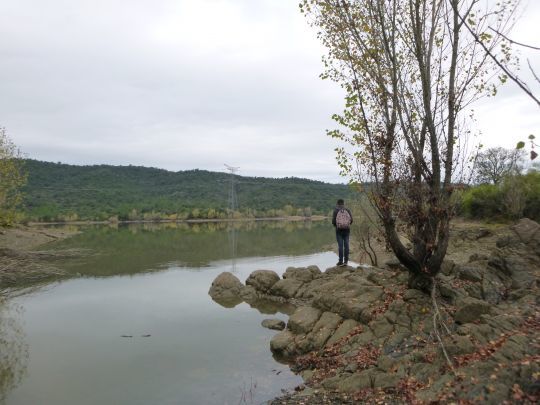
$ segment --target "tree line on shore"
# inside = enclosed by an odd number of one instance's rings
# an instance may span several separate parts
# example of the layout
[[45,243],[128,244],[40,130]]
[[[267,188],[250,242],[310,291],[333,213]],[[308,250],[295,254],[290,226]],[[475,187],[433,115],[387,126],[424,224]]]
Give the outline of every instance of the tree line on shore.
[[[197,170],[173,172],[160,169],[131,166],[116,166],[104,165],[82,166],[19,159],[16,169],[22,172],[2,179],[13,179],[6,189],[2,212],[2,223],[6,224],[18,221],[55,222],[90,221],[147,221],[220,220],[232,218],[269,218],[299,216],[309,218],[315,215],[329,215],[337,197],[358,200],[354,188],[341,184],[331,184],[299,178],[274,179],[236,176],[235,183],[240,203],[238,209],[233,212],[227,207],[230,182],[230,174]],[[534,166],[525,171],[523,154],[516,150],[490,148],[478,155],[473,185],[462,186],[454,195],[459,201],[456,214],[470,218],[488,220],[510,220],[525,217],[540,221],[540,172]]]
[[234,213],[228,206],[231,176],[225,173],[196,170],[173,172],[161,169],[131,166],[118,166],[104,165],[80,166],[31,160],[24,160],[24,167],[28,175],[28,181],[23,189],[24,199],[21,209],[24,219],[30,221],[76,221],[80,220],[111,221],[213,219],[242,218],[261,218],[326,215],[331,211],[337,196],[349,197],[353,193],[345,184],[332,184],[300,178],[283,178],[279,179],[255,177],[235,176],[235,187],[239,204]]

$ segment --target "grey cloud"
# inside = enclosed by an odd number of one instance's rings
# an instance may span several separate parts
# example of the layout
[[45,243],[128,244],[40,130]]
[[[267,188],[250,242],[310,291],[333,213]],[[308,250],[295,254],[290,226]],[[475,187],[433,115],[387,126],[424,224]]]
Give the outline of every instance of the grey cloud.
[[[337,85],[319,80],[321,48],[297,8],[296,2],[269,0],[163,0],[159,1],[127,0],[85,0],[69,1],[13,0],[0,5],[0,125],[6,126],[11,136],[33,158],[82,164],[99,163],[147,165],[175,170],[195,168],[222,170],[224,162],[240,166],[245,175],[298,176],[340,181],[333,153],[335,142],[325,136],[325,129],[335,127],[329,117],[342,109],[342,91]],[[213,15],[212,9],[217,9],[224,15]]]

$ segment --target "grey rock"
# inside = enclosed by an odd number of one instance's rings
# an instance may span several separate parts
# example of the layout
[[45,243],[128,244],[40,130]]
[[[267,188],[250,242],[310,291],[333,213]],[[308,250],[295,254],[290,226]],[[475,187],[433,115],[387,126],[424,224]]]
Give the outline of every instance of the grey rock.
[[351,266],[333,266],[335,267],[331,267],[325,270],[325,274],[329,275],[333,275],[347,273],[356,270]]
[[396,273],[381,269],[377,269],[377,271],[371,272],[367,275],[367,280],[373,283],[381,286],[385,286],[394,283],[395,275],[395,274]]
[[320,269],[317,265],[310,265],[306,268],[309,270],[314,274],[317,275],[323,274],[322,273]]
[[505,263],[506,267],[512,275],[513,288],[529,288],[533,287],[536,281],[536,276],[532,270],[539,267],[540,263],[533,267],[530,262],[528,257],[523,256],[513,255],[505,258]]
[[270,289],[270,294],[280,296],[286,298],[290,298],[294,297],[300,288],[303,284],[303,282],[299,280],[295,279],[281,279],[276,282]]
[[321,275],[320,269],[316,266],[310,266],[306,268],[299,268],[291,267],[287,268],[283,275],[283,279],[292,279],[300,281],[304,283],[310,282],[315,278]]
[[397,360],[391,357],[385,355],[381,355],[378,360],[377,365],[377,367],[381,370],[385,372],[388,372],[398,363]]
[[350,393],[359,391],[367,388],[371,388],[374,381],[373,372],[372,370],[365,370],[353,374],[349,377],[345,379],[341,379],[336,382],[334,388],[342,392]]
[[285,330],[280,332],[273,336],[270,342],[270,346],[271,350],[275,355],[280,356],[286,357],[291,355],[295,353],[295,348],[294,335],[289,331]]
[[540,256],[540,226],[538,223],[527,218],[523,218],[512,228],[522,242],[529,246],[532,251],[536,253],[537,256]]
[[469,258],[469,263],[477,262],[480,261],[484,261],[489,259],[489,257],[483,254],[477,253],[473,253]]
[[251,302],[255,301],[259,299],[259,295],[253,286],[245,286],[242,290],[240,294],[241,298],[245,301],[247,302]]
[[384,266],[388,268],[397,270],[398,269],[403,269],[403,267],[401,263],[397,258],[394,257],[390,259],[386,261],[385,260]]
[[477,299],[482,300],[483,298],[482,290],[481,285],[477,284],[479,283],[476,283],[468,285],[465,286],[465,290],[469,296]]
[[404,294],[402,299],[406,302],[426,302],[429,298],[426,294],[419,290],[415,289],[407,289]]
[[478,282],[482,280],[482,269],[476,266],[472,265],[462,265],[457,267],[457,272],[460,279],[476,282]]
[[215,300],[238,300],[242,291],[245,287],[236,276],[229,272],[223,272],[216,277],[212,283],[208,293]]
[[[469,337],[457,335],[452,338],[452,343],[446,344],[446,348],[447,352],[450,356],[454,356],[459,355],[473,353],[476,349],[474,345],[471,341]],[[439,349],[441,357],[443,355],[441,350]]]
[[285,322],[281,320],[277,319],[264,319],[261,323],[262,326],[269,329],[276,330],[283,330],[285,327]]
[[253,286],[257,290],[265,293],[269,291],[272,286],[280,279],[278,274],[276,272],[269,270],[256,270],[250,274],[246,281],[246,285]]
[[330,312],[324,312],[314,326],[310,334],[308,336],[309,341],[310,339],[312,349],[318,349],[322,348],[333,333],[342,321],[342,318],[338,315],[334,313]]
[[388,322],[384,317],[380,317],[376,319],[371,323],[370,322],[371,331],[372,329],[374,335],[378,338],[387,337],[394,331],[394,329],[393,325]]
[[445,260],[444,260],[441,266],[441,271],[444,275],[448,275],[452,274],[454,269],[455,265],[454,261],[447,259]]
[[500,280],[499,278],[492,274],[488,272],[484,278],[483,278],[481,287],[482,289],[482,298],[486,301],[492,304],[498,304],[502,299],[505,288],[504,284]]
[[312,330],[316,323],[319,319],[321,315],[321,311],[312,307],[304,306],[296,309],[289,319],[288,324],[288,329],[297,334],[303,334],[308,333]]
[[490,313],[491,309],[491,305],[485,301],[477,299],[471,297],[467,297],[460,300],[457,305],[457,310],[454,316],[455,321],[462,324],[471,322],[479,319],[481,315]]
[[462,290],[455,288],[451,285],[450,284],[441,282],[440,284],[439,282],[439,291],[442,297],[449,299],[451,302],[455,302],[458,298],[464,295],[464,293]]
[[540,224],[534,221],[527,218],[522,218],[524,219],[519,220],[517,224],[512,227],[514,231],[518,236],[523,243],[527,244],[537,237],[540,237]]
[[373,383],[374,388],[380,388],[384,389],[389,388],[396,387],[398,383],[403,376],[398,373],[377,373],[374,377],[374,385]]
[[326,343],[326,346],[330,346],[342,339],[346,336],[354,329],[359,325],[357,321],[350,319],[346,319],[348,320],[343,321],[328,340]]
[[376,339],[374,334],[368,329],[366,331],[355,336],[352,340],[355,344],[360,345],[364,345],[372,343],[372,342]]

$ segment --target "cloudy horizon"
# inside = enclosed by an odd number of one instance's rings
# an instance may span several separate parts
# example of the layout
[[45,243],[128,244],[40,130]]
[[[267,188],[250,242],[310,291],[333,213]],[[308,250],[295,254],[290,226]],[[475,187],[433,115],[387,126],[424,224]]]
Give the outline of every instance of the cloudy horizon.
[[[269,0],[185,0],[181,1],[109,0],[64,1],[12,0],[0,4],[0,71],[4,79],[0,84],[0,125],[6,128],[9,136],[29,158],[71,164],[103,164],[148,166],[174,171],[195,169],[225,171],[224,162],[240,168],[240,176],[300,177],[342,184],[333,151],[337,143],[325,135],[325,130],[335,128],[331,115],[342,110],[343,93],[337,84],[319,79],[323,49],[298,9],[297,2]],[[539,135],[540,119],[537,106],[512,84],[507,84],[496,98],[478,103],[476,114],[484,145],[510,148],[531,133]],[[513,34],[515,40],[538,46],[536,22],[540,19],[540,3],[529,1],[528,7]],[[524,49],[522,71],[527,78],[526,57],[540,70],[540,57]]]

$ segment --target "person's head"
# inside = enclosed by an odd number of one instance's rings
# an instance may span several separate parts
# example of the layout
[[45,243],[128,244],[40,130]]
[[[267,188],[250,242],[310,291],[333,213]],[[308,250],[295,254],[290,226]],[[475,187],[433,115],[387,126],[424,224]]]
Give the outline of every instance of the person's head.
[[344,200],[342,199],[338,199],[337,201],[337,205],[344,205]]

